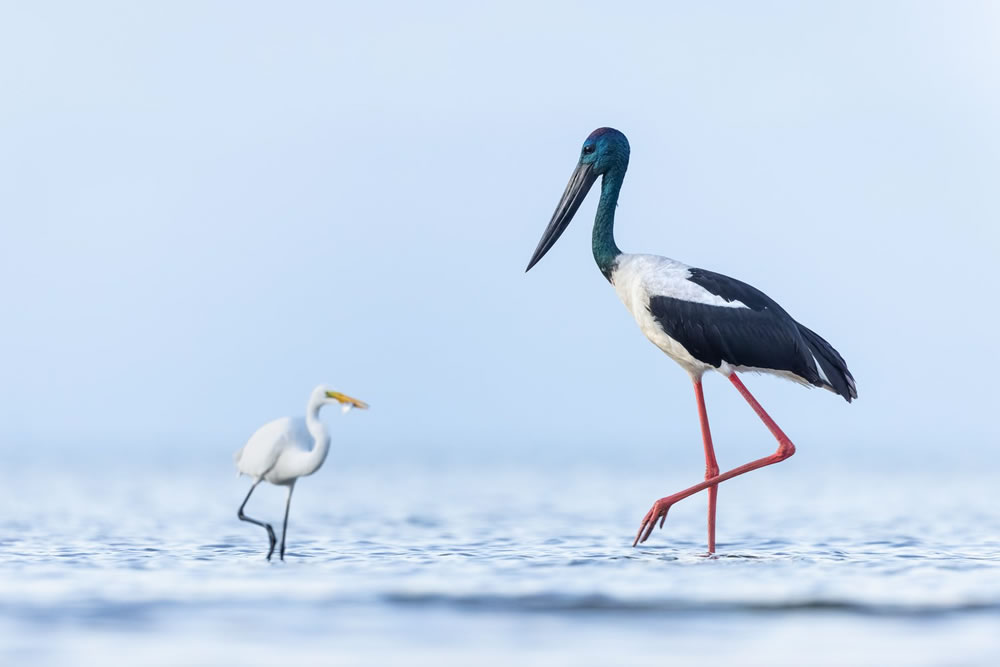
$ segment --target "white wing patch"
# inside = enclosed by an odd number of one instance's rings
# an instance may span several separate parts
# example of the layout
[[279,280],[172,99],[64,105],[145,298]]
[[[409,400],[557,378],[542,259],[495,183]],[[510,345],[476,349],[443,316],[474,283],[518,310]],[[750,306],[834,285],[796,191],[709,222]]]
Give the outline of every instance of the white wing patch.
[[720,296],[689,280],[691,274],[689,266],[668,258],[652,255],[621,255],[613,275],[613,279],[616,290],[621,295],[623,290],[633,293],[638,286],[645,295],[646,306],[651,296],[663,296],[690,302],[719,307],[748,308],[739,300],[729,301]]

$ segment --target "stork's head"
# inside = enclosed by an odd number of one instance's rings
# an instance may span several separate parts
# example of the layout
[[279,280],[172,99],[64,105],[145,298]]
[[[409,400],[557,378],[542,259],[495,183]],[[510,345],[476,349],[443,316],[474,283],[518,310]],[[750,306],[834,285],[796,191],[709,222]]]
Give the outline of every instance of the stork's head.
[[561,199],[527,267],[526,271],[531,269],[552,247],[566,228],[598,177],[616,171],[623,175],[628,165],[630,150],[628,141],[623,133],[613,128],[603,127],[592,132],[583,143],[577,167],[574,171]]
[[592,132],[583,143],[580,155],[579,166],[590,165],[594,175],[602,175],[615,168],[626,169],[628,164],[630,152],[630,147],[626,136],[621,132],[613,128],[603,127]]

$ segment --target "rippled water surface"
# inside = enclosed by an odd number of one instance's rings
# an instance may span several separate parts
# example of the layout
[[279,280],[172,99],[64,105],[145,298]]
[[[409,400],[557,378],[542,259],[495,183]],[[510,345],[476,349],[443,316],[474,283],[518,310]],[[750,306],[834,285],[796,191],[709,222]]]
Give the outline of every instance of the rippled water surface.
[[[1000,664],[1000,521],[993,481],[951,473],[785,467],[730,481],[719,492],[719,556],[704,557],[704,494],[678,504],[648,544],[633,550],[630,539],[653,499],[698,480],[660,472],[588,467],[394,466],[380,469],[330,467],[301,482],[293,500],[287,562],[264,562],[264,530],[236,521],[235,511],[247,486],[222,462],[207,470],[190,465],[19,469],[0,490],[3,510],[0,548],[0,664],[223,664],[638,664]],[[247,508],[250,515],[280,523],[284,491],[262,487]]]

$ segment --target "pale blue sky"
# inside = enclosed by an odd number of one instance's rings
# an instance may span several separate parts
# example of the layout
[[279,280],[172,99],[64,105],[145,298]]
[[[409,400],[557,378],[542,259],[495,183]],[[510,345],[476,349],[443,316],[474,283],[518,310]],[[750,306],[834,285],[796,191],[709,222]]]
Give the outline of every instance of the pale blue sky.
[[[595,266],[589,250],[592,198],[552,252],[527,276],[524,267],[570,175],[582,138],[599,125],[617,126],[631,138],[632,159],[618,214],[618,243],[625,251],[658,253],[742,279],[762,289],[842,351],[858,381],[860,400],[849,406],[834,395],[768,378],[748,378],[748,385],[804,451],[839,448],[934,452],[969,444],[984,457],[998,457],[995,371],[1000,205],[1000,8],[990,2],[668,3],[427,3],[30,3],[7,3],[0,11],[0,348],[0,447],[8,453],[137,446],[145,452],[203,451],[228,456],[263,420],[301,411],[312,385],[326,381],[373,404],[370,413],[335,421],[339,440],[371,455],[533,456],[559,451],[696,462],[701,455],[693,397],[686,375],[644,339]],[[771,451],[769,436],[726,382],[706,381],[721,462],[734,463]]]

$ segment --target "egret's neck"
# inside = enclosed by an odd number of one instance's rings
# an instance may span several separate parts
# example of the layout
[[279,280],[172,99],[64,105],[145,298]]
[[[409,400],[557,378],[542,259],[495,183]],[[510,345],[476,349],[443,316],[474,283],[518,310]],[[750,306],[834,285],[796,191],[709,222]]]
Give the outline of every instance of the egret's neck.
[[317,470],[324,462],[329,450],[330,438],[326,428],[319,418],[319,412],[323,404],[322,400],[311,400],[307,407],[306,418],[307,428],[314,440],[313,448],[308,452],[304,453],[301,464],[305,471],[301,475],[308,475]]
[[598,206],[593,230],[592,245],[595,260],[602,273],[610,281],[616,258],[622,253],[615,243],[613,230],[615,211],[624,177],[625,169],[612,169],[603,175],[600,200]]

